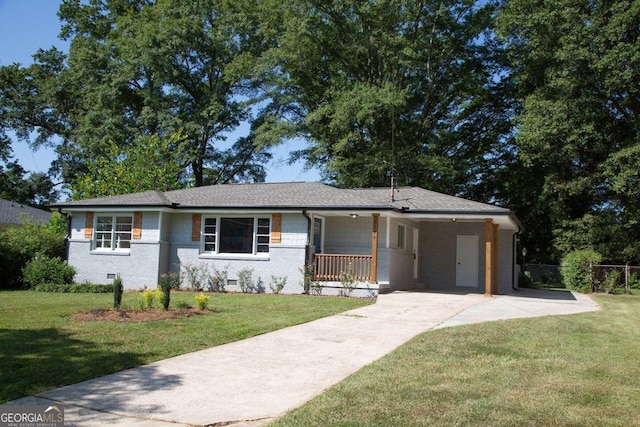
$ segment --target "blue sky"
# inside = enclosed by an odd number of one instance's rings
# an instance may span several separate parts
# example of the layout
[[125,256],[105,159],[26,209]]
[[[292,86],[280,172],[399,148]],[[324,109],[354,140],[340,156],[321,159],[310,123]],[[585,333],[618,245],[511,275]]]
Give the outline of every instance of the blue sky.
[[[0,66],[6,66],[17,62],[27,66],[32,63],[32,55],[40,48],[48,49],[54,46],[62,50],[67,50],[68,44],[58,38],[60,24],[57,13],[60,2],[56,0],[0,0]],[[286,159],[290,150],[295,150],[303,147],[303,143],[294,141],[281,145],[274,153],[274,158],[268,166],[267,182],[306,181],[317,181],[320,179],[318,170],[304,171],[302,163],[291,165],[286,164]],[[26,143],[14,141],[12,146],[14,156],[26,170],[44,172],[48,170],[54,157],[52,150],[48,149],[31,150]]]

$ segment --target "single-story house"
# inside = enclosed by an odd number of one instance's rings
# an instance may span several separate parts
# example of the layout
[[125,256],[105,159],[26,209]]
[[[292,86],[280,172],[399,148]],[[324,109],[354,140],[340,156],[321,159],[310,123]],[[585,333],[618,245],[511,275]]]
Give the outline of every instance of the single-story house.
[[39,224],[44,224],[49,221],[51,214],[50,212],[32,207],[24,204],[8,200],[0,199],[0,230],[4,230],[10,227],[22,225],[25,221],[30,221]]
[[186,267],[200,266],[212,274],[217,270],[227,270],[228,290],[237,290],[238,272],[252,268],[252,278],[263,285],[258,288],[269,293],[272,277],[287,280],[282,293],[303,293],[303,266],[313,266],[313,278],[325,294],[336,294],[342,289],[341,274],[350,273],[358,284],[352,295],[368,296],[391,290],[429,289],[476,292],[490,294],[509,292],[515,284],[515,238],[520,229],[519,221],[510,210],[414,187],[391,189],[387,188],[341,189],[318,183],[298,182],[218,185],[163,192],[153,191],[92,199],[57,203],[52,206],[70,216],[70,234],[68,240],[68,262],[77,269],[76,280],[107,284],[119,273],[126,289],[155,287],[163,273],[184,273]]

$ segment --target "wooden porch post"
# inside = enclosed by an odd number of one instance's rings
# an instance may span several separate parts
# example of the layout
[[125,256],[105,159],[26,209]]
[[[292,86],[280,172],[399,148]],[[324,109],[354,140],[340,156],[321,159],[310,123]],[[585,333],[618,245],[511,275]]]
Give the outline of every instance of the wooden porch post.
[[492,231],[493,231],[492,260],[492,294],[498,294],[498,270],[499,272],[498,263],[498,236],[499,224],[493,224]]
[[379,220],[380,214],[376,213],[371,214],[373,218],[372,241],[372,248],[371,252],[372,256],[371,271],[371,283],[377,283],[377,274],[378,252],[378,236]]
[[485,219],[486,227],[485,252],[485,296],[492,296],[493,286],[493,239],[494,235],[493,230],[493,223],[492,219],[487,218]]

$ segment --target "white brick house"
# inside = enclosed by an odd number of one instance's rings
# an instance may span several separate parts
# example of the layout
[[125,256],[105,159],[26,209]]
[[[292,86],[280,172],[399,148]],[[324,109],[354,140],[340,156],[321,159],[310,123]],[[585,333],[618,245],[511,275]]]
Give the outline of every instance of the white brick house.
[[[268,284],[272,276],[287,278],[285,293],[302,293],[302,267],[313,262],[316,280],[324,286],[324,294],[337,293],[340,288],[339,275],[349,268],[357,276],[358,287],[353,295],[374,295],[379,291],[407,289],[437,289],[492,293],[508,292],[515,283],[515,237],[521,228],[513,213],[507,209],[450,196],[415,187],[397,189],[392,197],[389,188],[340,189],[317,183],[274,183],[221,185],[186,189],[162,193],[154,191],[117,196],[58,203],[53,206],[70,216],[69,263],[77,269],[78,282],[109,283],[119,273],[128,289],[155,287],[161,275],[168,272],[179,273],[185,265],[199,265],[210,269],[227,269],[232,291],[240,269],[253,268],[253,278],[263,284]],[[260,290],[271,292],[267,285]]]

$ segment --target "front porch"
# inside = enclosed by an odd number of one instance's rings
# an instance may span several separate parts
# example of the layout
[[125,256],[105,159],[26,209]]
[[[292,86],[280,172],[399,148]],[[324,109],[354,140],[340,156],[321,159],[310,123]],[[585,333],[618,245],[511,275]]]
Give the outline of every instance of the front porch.
[[[324,213],[322,216],[314,215],[309,257],[307,262],[313,264],[313,280],[338,288],[346,273],[361,286],[385,291],[422,289],[426,288],[477,291],[483,291],[488,296],[497,294],[511,287],[511,261],[509,244],[501,245],[502,241],[511,243],[511,238],[499,240],[500,228],[491,218],[475,218],[469,222],[458,219],[426,218],[416,215],[406,219],[395,213],[388,215],[373,213],[366,215]],[[461,251],[459,237],[475,236],[469,252]],[[472,269],[466,269],[465,264],[468,259],[474,259]],[[498,283],[506,282],[498,290]],[[470,275],[471,280],[464,278]]]

